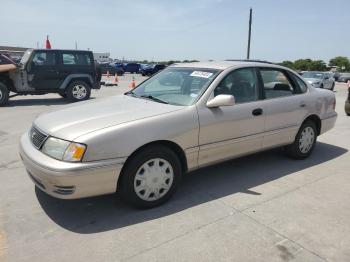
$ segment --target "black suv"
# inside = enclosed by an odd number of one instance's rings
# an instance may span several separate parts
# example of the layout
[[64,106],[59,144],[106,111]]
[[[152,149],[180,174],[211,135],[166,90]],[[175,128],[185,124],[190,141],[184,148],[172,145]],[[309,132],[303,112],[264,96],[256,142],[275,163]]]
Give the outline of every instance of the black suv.
[[[80,101],[89,99],[91,93],[91,89],[99,89],[101,86],[101,73],[97,63],[93,60],[93,55],[92,51],[64,50],[30,49],[25,52],[19,64],[15,64],[17,68],[9,67],[8,71],[4,65],[5,64],[15,63],[2,54],[0,60],[3,70],[0,70],[0,106],[6,104],[9,98],[18,95],[40,95],[50,93],[59,93],[62,97],[66,97],[73,101]],[[16,93],[10,97],[10,92]]]

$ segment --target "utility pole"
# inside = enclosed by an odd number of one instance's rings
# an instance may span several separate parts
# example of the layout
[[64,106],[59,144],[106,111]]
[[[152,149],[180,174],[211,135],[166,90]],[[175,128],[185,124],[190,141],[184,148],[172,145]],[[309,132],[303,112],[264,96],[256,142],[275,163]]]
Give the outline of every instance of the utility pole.
[[251,38],[251,34],[252,18],[252,8],[250,8],[249,24],[248,42],[247,51],[247,58],[249,61],[250,57],[250,50]]
[[77,41],[75,41],[75,49],[77,50],[78,49],[77,45]]

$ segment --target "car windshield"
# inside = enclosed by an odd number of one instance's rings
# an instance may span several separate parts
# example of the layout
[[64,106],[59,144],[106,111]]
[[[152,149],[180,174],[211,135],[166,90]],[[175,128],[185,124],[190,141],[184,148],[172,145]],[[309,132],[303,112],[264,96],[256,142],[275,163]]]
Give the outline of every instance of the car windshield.
[[324,74],[325,73],[319,72],[306,72],[301,75],[305,78],[315,78],[322,79]]
[[151,99],[157,102],[161,102],[176,105],[188,106],[193,104],[201,95],[220,72],[219,70],[198,68],[184,68],[170,67],[150,78],[141,84],[131,92],[125,93],[128,95],[132,95],[136,97],[141,97]]

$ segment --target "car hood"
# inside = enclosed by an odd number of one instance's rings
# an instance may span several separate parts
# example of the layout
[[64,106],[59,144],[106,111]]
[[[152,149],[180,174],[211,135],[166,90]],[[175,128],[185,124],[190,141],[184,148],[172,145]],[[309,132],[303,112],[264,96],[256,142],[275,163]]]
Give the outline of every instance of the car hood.
[[304,78],[307,82],[311,83],[318,82],[322,82],[322,79],[314,78]]
[[34,121],[34,125],[40,130],[45,133],[52,136],[72,141],[82,135],[108,127],[117,125],[145,118],[168,113],[185,108],[184,107],[160,103],[144,99],[123,95],[111,97],[104,99],[92,100],[75,104],[56,111],[42,114]]

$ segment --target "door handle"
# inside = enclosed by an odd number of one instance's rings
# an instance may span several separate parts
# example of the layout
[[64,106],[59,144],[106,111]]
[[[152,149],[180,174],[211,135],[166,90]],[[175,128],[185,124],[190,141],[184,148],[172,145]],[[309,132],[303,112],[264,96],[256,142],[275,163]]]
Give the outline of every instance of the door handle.
[[304,108],[302,107],[306,107],[306,104],[305,103],[301,103],[300,106],[300,107]]
[[252,115],[257,116],[262,115],[263,114],[263,110],[260,108],[256,108],[258,109],[254,109],[252,112]]

